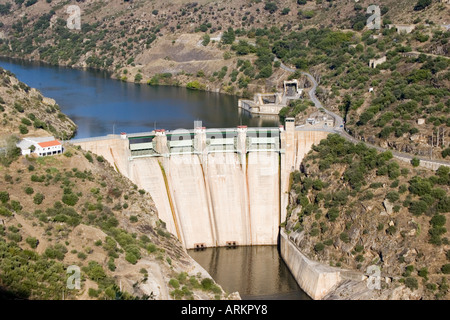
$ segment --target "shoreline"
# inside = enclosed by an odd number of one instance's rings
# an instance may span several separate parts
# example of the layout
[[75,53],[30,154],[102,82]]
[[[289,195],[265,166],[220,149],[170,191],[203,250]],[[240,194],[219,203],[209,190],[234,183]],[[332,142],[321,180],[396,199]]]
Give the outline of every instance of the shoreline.
[[188,89],[194,91],[200,91],[213,93],[218,94],[222,94],[238,98],[243,98],[243,95],[232,94],[225,91],[220,91],[208,89],[207,83],[205,89],[194,89],[188,88],[186,84],[181,83],[175,84],[168,84],[162,83],[157,85],[153,85],[149,84],[150,78],[146,81],[141,80],[140,82],[129,80],[123,80],[114,76],[114,71],[103,69],[98,68],[77,66],[68,64],[55,64],[39,59],[26,58],[22,57],[11,56],[0,54],[0,60],[10,60],[18,62],[25,62],[38,65],[41,64],[48,67],[52,67],[57,68],[61,67],[70,69],[96,73],[94,72],[102,73],[108,76],[109,79],[115,80],[120,82],[131,83],[138,85],[146,85],[156,87],[160,86],[175,87],[180,87]]

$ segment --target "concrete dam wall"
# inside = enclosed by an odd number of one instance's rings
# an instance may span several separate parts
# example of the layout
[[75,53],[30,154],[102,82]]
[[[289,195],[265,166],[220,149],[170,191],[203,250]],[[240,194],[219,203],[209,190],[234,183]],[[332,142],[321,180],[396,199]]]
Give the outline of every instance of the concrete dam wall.
[[273,245],[277,244],[280,223],[285,221],[290,172],[298,167],[303,157],[311,148],[313,144],[317,144],[329,133],[317,131],[312,132],[295,131],[293,123],[286,123],[286,128],[247,128],[243,126],[232,129],[213,129],[197,128],[193,131],[179,133],[160,130],[148,133],[113,136],[99,140],[93,139],[80,140],[73,143],[104,157],[121,173],[130,179],[139,187],[150,193],[158,210],[159,218],[165,222],[168,230],[179,238],[186,249],[206,247],[243,245]]

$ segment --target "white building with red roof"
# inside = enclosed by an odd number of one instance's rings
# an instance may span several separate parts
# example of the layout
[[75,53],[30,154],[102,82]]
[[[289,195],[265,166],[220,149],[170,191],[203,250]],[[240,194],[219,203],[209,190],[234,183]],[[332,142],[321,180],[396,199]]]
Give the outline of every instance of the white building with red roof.
[[20,141],[17,145],[22,151],[22,155],[28,155],[34,153],[40,156],[46,156],[60,154],[64,151],[61,143],[52,136],[50,137],[27,137]]

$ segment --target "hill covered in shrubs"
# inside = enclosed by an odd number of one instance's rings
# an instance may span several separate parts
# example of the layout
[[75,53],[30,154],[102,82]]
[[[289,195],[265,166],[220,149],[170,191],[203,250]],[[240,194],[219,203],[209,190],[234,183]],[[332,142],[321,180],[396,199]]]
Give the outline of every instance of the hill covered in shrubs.
[[311,258],[333,266],[365,272],[369,266],[375,265],[381,268],[382,276],[391,279],[391,283],[385,285],[383,289],[391,289],[404,285],[412,291],[415,296],[427,299],[449,299],[448,285],[450,274],[450,244],[448,236],[450,205],[450,167],[441,167],[435,172],[395,161],[389,151],[381,153],[362,144],[352,144],[339,136],[331,134],[311,151],[305,158],[301,166],[301,170],[293,173],[286,229],[291,233],[298,233],[298,247]]

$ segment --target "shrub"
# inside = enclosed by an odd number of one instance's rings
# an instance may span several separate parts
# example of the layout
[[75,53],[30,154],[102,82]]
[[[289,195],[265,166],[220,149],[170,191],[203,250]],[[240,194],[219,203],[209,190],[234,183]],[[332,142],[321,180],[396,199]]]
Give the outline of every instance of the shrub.
[[22,241],[22,236],[20,234],[16,233],[8,233],[7,238],[10,240],[14,242],[18,242]]
[[67,249],[64,245],[58,244],[56,244],[56,245],[48,247],[45,251],[44,254],[47,258],[53,259],[57,259],[62,261],[64,258],[66,252],[67,254]]
[[349,243],[350,241],[349,237],[347,233],[344,232],[340,234],[340,240],[346,243]]
[[4,191],[0,192],[0,201],[4,204],[10,200],[10,197],[8,192],[7,191]]
[[213,280],[209,278],[205,278],[201,281],[201,285],[204,290],[211,290],[214,284]]
[[114,260],[111,256],[110,259],[108,261],[108,269],[111,271],[115,271],[116,267],[115,262],[114,264]]
[[16,212],[20,212],[22,209],[23,208],[19,201],[13,200],[11,200],[11,205],[12,209]]
[[314,246],[314,250],[317,252],[320,252],[324,250],[325,246],[323,243],[318,243]]
[[386,198],[392,203],[396,202],[397,201],[398,201],[400,196],[399,196],[398,192],[392,191],[388,193],[387,192]]
[[95,298],[99,296],[99,291],[95,289],[91,288],[89,288],[88,293],[89,297]]
[[431,0],[418,0],[418,1],[414,7],[415,12],[416,11],[419,11],[424,9],[430,5],[431,5],[432,0],[431,2]]
[[62,202],[66,204],[66,205],[73,206],[77,203],[79,199],[77,195],[72,193],[67,193],[69,194],[64,194],[62,198]]
[[143,77],[142,74],[138,73],[135,75],[134,81],[136,82],[140,82],[141,81]]
[[411,164],[414,166],[412,167],[418,167],[420,164],[420,159],[416,158],[414,158],[411,160]]
[[326,215],[327,217],[330,221],[334,221],[338,218],[339,214],[339,209],[335,207],[334,207],[330,209],[329,208],[327,215]]
[[418,271],[418,275],[423,278],[426,279],[428,279],[428,270],[425,266],[424,268],[422,268]]
[[195,81],[188,82],[186,86],[186,88],[193,90],[205,90],[206,88],[206,86],[198,81],[197,80],[193,80]]
[[277,4],[274,2],[266,2],[265,7],[264,5],[264,10],[271,12],[269,13],[274,13],[278,8]]
[[442,273],[446,274],[450,274],[450,264],[446,264],[442,266],[441,269]]
[[152,253],[156,251],[157,249],[156,245],[152,243],[151,243],[149,244],[148,244],[146,248],[148,252]]
[[180,287],[179,281],[176,279],[172,278],[171,280],[170,278],[169,285],[176,289]]
[[412,202],[411,203],[409,207],[409,210],[413,215],[418,216],[419,216],[427,211],[428,207],[427,203],[425,201],[421,200]]
[[446,217],[443,215],[439,215],[440,214],[433,216],[433,217],[430,221],[431,225],[434,227],[440,227],[445,226],[446,222]]
[[91,152],[90,154],[89,152],[85,154],[85,158],[91,163],[93,163],[93,158],[91,154]]
[[12,212],[6,208],[2,206],[0,206],[0,216],[4,216],[8,217],[12,215]]
[[31,248],[35,249],[36,248],[38,244],[38,240],[36,238],[32,237],[27,237],[25,241],[29,244]]
[[396,233],[397,229],[394,225],[391,225],[391,227],[390,225],[386,231],[388,234],[393,235]]
[[38,0],[28,0],[25,2],[25,6],[28,7],[35,4],[37,1]]
[[450,148],[448,148],[444,149],[441,153],[443,158],[445,158],[450,155]]
[[405,286],[412,290],[418,289],[418,283],[417,279],[412,277],[409,277],[405,279]]
[[43,201],[45,198],[44,194],[38,193],[34,196],[33,201],[34,203],[38,205],[40,205]]
[[101,265],[94,261],[89,261],[88,266],[84,268],[83,269],[91,280],[93,280],[97,282],[106,278],[106,274]]
[[77,255],[78,258],[82,260],[84,260],[88,257],[87,256],[85,253],[81,252],[80,251]]
[[127,252],[125,258],[128,262],[132,264],[136,264],[138,260],[138,258],[134,255],[135,254],[131,252]]
[[21,134],[27,134],[29,131],[26,125],[22,124],[19,125],[19,130]]
[[207,46],[210,42],[210,36],[207,34],[205,34],[202,39],[202,44],[203,46]]

